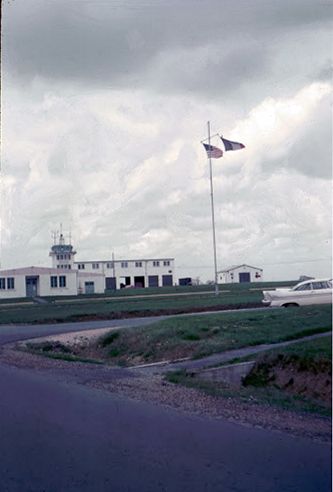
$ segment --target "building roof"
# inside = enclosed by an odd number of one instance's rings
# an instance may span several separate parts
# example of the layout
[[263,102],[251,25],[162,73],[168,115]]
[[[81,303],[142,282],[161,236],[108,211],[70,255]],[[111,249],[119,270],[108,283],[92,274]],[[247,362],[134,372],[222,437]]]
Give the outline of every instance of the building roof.
[[242,265],[233,265],[225,269],[219,271],[216,273],[225,273],[229,272],[238,268],[245,267],[251,268],[257,270],[263,271],[263,269],[258,267],[253,266],[245,264],[240,264]]
[[13,275],[29,275],[33,276],[45,274],[60,274],[58,273],[65,274],[76,274],[78,270],[67,269],[55,268],[41,267],[37,267],[31,266],[29,267],[24,267],[12,269],[4,270],[0,270],[0,275],[6,275],[4,276]]
[[114,263],[133,262],[137,262],[142,261],[140,262],[153,261],[174,261],[174,258],[166,257],[162,258],[149,258],[141,259],[143,258],[135,259],[119,259],[111,260],[113,259],[105,260],[87,260],[75,261],[74,264],[89,263]]

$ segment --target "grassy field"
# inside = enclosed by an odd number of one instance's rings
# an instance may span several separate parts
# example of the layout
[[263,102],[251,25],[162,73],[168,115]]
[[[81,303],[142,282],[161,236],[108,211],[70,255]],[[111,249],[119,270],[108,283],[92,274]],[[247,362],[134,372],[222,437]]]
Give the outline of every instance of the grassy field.
[[331,306],[313,306],[294,309],[270,310],[216,314],[192,317],[174,317],[148,326],[111,333],[109,343],[107,336],[103,343],[108,351],[108,356],[121,363],[131,364],[131,360],[149,362],[186,357],[198,358],[232,349],[264,343],[272,343],[297,338],[314,333],[329,331],[331,327]]
[[80,296],[60,298],[46,298],[51,302],[47,304],[32,304],[30,299],[19,299],[17,303],[7,300],[0,303],[0,324],[11,323],[57,322],[72,321],[87,319],[108,319],[133,316],[145,316],[163,314],[174,314],[201,309],[213,309],[245,305],[250,306],[261,305],[263,288],[273,288],[280,284],[287,285],[291,282],[275,283],[231,284],[220,286],[221,291],[218,297],[213,294],[211,286],[186,287],[175,287],[156,289],[125,289],[104,295],[97,295],[90,297]]
[[111,331],[96,342],[82,349],[70,351],[59,346],[34,346],[45,355],[62,352],[77,357],[104,361],[111,364],[128,365],[187,357],[198,358],[232,349],[264,343],[274,343],[285,340],[295,339],[308,335],[331,330],[331,306],[313,306],[294,309],[289,309],[253,311],[191,316],[174,317],[146,326]]
[[[240,388],[234,388],[223,382],[204,380],[193,376],[193,374],[184,370],[174,371],[167,374],[166,379],[170,382],[193,388],[218,398],[233,398],[251,404],[259,404],[282,408],[298,412],[310,412],[325,416],[331,416],[331,399],[330,395],[331,383],[327,395],[320,394],[320,389],[327,386],[331,372],[332,348],[332,336],[326,336],[318,339],[296,343],[289,346],[270,350],[264,353],[256,354],[238,360],[237,362],[256,359],[257,363],[253,372],[249,374]],[[281,388],[267,378],[271,373],[266,368],[272,369],[274,366],[288,368],[291,382],[294,378],[296,373],[297,377],[301,379],[301,387],[311,386],[311,373],[316,379],[312,383],[319,392],[316,396],[309,396],[309,390],[300,393],[292,392],[289,384]]]

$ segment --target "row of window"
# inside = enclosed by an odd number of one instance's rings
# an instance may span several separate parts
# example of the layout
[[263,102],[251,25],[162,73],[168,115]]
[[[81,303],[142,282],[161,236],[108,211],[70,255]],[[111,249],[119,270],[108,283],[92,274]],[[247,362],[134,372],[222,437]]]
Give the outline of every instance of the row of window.
[[[128,268],[129,264],[129,262],[125,261],[121,263],[121,268]],[[77,264],[79,270],[84,270],[85,268],[85,263],[81,263]],[[101,264],[97,263],[92,263],[92,269],[99,269]],[[142,261],[136,261],[135,263],[135,267],[138,268],[142,268]],[[115,267],[114,266],[114,265],[111,261],[110,263],[106,263],[106,268],[110,269]],[[161,263],[160,261],[156,260],[157,261],[153,261],[153,266],[155,267],[159,267]],[[170,266],[170,261],[168,260],[164,260],[163,262],[163,266]]]
[[71,265],[67,264],[63,265],[57,265],[58,270],[59,269],[63,268],[64,269],[71,269]]
[[51,276],[50,279],[50,284],[51,288],[57,288],[66,287],[66,276],[58,276],[60,277],[55,276]]
[[57,260],[61,260],[65,259],[64,260],[68,259],[69,260],[71,259],[71,255],[69,254],[57,254],[57,257],[56,255]]
[[15,287],[15,279],[11,277],[7,277],[9,278],[0,278],[0,290],[10,289],[14,289]]

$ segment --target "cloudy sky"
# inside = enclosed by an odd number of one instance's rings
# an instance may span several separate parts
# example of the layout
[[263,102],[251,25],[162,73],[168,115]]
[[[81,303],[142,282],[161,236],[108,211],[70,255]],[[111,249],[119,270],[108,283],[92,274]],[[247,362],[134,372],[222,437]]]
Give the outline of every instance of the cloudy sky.
[[[329,276],[331,272],[331,102],[332,87],[331,60],[331,6],[329,1],[296,0],[11,0],[3,3],[2,48],[1,268],[30,265],[49,265],[48,250],[52,243],[51,234],[62,223],[64,232],[71,230],[78,260],[109,259],[113,250],[117,258],[176,257],[177,276],[199,276],[203,282],[214,277],[208,162],[200,141],[207,137],[207,121],[211,122],[212,133],[221,133],[227,138],[245,143],[246,148],[213,161],[218,267],[244,263],[262,267],[267,280],[297,279],[300,275]],[[223,148],[217,136],[212,143]]]

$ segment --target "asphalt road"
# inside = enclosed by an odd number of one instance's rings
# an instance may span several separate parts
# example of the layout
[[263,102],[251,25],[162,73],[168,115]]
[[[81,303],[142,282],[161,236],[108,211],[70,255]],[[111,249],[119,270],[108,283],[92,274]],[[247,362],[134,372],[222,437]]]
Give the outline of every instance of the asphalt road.
[[[266,430],[250,428],[221,420],[191,416],[155,405],[131,400],[70,382],[64,382],[49,373],[42,373],[0,365],[0,491],[13,492],[105,491],[118,492],[230,492],[262,492],[330,491],[330,445]],[[73,324],[21,326],[0,326],[0,344],[23,338],[73,330]],[[96,327],[135,324],[136,320],[93,322]],[[92,328],[92,322],[74,324],[75,330]],[[154,321],[145,319],[138,322],[145,323]]]

